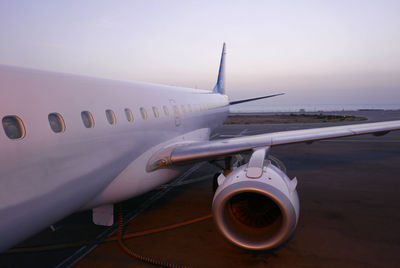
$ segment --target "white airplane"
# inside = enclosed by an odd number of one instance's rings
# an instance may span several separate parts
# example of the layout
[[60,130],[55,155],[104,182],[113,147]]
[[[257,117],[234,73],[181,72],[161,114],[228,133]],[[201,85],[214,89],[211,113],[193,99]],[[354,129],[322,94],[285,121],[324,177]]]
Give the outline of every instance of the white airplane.
[[249,162],[235,168],[229,173],[229,164],[217,180],[218,184],[212,207],[216,224],[226,238],[240,247],[256,250],[270,249],[279,246],[288,239],[296,227],[299,215],[299,202],[296,190],[297,180],[288,178],[285,173],[265,159],[271,146],[371,133],[380,135],[400,128],[400,121],[361,124],[280,132],[210,141],[210,132],[226,120],[230,105],[276,95],[230,102],[224,91],[224,44],[217,83],[213,91],[201,90],[132,82],[117,81],[40,71],[0,65],[0,114],[4,131],[0,136],[0,251],[3,251],[46,227],[76,211],[93,209],[93,219],[96,224],[109,225],[113,222],[113,204],[145,193],[173,179],[186,170],[195,162],[227,158],[237,153],[252,152]]

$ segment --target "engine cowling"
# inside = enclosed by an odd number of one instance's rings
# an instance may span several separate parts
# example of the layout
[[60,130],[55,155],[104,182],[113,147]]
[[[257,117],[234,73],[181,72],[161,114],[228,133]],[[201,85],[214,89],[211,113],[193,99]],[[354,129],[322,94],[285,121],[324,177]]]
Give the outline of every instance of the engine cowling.
[[240,247],[253,250],[266,250],[274,248],[285,242],[293,233],[297,225],[299,214],[299,201],[296,189],[297,179],[290,180],[284,172],[266,160],[264,164],[261,177],[255,178],[248,177],[247,168],[247,164],[237,168],[226,177],[222,174],[218,179],[219,186],[214,196],[212,208],[214,219],[218,227],[224,236],[234,244]]

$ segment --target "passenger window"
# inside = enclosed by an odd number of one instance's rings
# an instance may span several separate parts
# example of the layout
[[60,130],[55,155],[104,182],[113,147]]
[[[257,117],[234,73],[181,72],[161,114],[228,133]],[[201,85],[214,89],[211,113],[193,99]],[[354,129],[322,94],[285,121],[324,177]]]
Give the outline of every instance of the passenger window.
[[81,114],[82,119],[83,123],[86,128],[93,128],[95,124],[92,114],[88,111],[82,111]]
[[167,106],[163,106],[163,108],[165,116],[169,116],[169,111]]
[[125,109],[125,114],[128,121],[129,122],[133,122],[133,116],[132,111],[128,108]]
[[146,108],[141,107],[140,110],[141,115],[143,120],[146,120],[147,118],[147,113],[145,109]]
[[181,106],[182,113],[185,113],[186,112],[185,107],[186,106],[182,105]]
[[2,118],[2,123],[5,133],[9,139],[22,139],[25,135],[25,129],[22,121],[19,117],[15,116],[6,116]]
[[191,114],[192,111],[192,108],[190,104],[188,104],[188,110]]
[[177,116],[179,116],[179,110],[177,106],[175,104],[174,108],[175,114]]
[[65,130],[65,125],[64,121],[62,117],[59,113],[51,113],[48,115],[48,119],[50,124],[51,129],[56,133],[64,132]]
[[157,107],[153,106],[152,108],[155,118],[158,118],[159,117],[159,113]]
[[116,123],[116,119],[115,115],[113,111],[109,109],[108,109],[104,112],[106,113],[107,121],[110,123],[108,124],[115,125]]

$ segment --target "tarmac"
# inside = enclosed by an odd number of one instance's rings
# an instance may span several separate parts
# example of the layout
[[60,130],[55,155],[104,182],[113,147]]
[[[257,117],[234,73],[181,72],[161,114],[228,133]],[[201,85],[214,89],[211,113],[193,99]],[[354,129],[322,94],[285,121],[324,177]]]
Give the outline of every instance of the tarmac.
[[[231,244],[220,234],[211,218],[170,230],[145,235],[125,240],[126,244],[137,253],[173,263],[195,267],[400,267],[400,131],[395,131],[381,137],[367,135],[316,142],[309,144],[296,144],[273,147],[271,153],[285,164],[289,178],[297,177],[301,211],[297,230],[291,239],[283,246],[272,251],[253,252],[239,248]],[[209,163],[204,163],[177,185],[132,220],[126,228],[127,234],[156,228],[211,214],[212,195],[212,176],[219,170]],[[41,245],[74,243],[93,239],[107,228],[93,225],[91,221],[90,212],[80,212],[73,215],[54,225],[54,230],[48,229],[16,247],[34,247]],[[9,254],[0,254],[0,267],[56,267],[82,246],[77,245],[55,250],[42,250]],[[79,268],[92,267],[155,267],[136,260],[123,252],[115,241],[98,244],[93,250],[71,266]],[[213,138],[221,138],[295,129],[329,126],[342,124],[315,123],[308,124],[225,125],[216,131]],[[370,122],[400,119],[400,111],[365,111],[361,112],[346,112],[368,117]],[[141,206],[161,188],[148,194],[125,202],[123,206],[125,212]]]

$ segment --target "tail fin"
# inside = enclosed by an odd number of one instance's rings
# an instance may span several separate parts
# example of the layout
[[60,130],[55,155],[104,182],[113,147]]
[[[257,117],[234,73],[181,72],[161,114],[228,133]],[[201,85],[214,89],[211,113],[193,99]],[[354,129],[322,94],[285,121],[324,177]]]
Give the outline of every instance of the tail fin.
[[213,93],[216,93],[225,94],[225,82],[224,84],[225,78],[225,63],[224,65],[225,59],[225,43],[223,43],[223,47],[221,57],[217,82],[213,90]]

